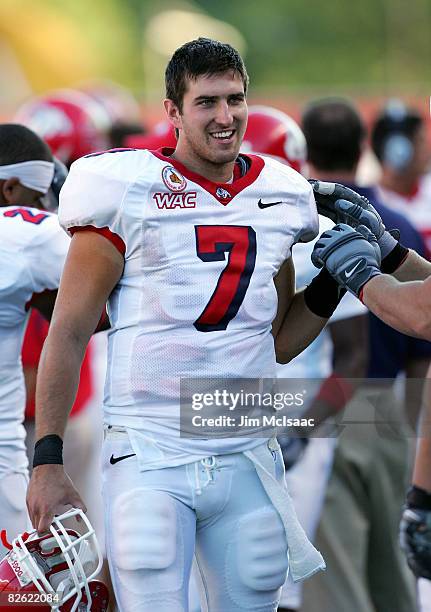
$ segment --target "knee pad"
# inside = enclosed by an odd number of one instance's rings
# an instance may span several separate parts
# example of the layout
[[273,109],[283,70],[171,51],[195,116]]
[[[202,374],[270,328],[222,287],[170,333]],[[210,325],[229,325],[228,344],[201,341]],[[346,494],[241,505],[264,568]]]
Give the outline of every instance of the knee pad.
[[136,488],[120,495],[115,499],[109,519],[111,529],[106,532],[107,548],[114,588],[120,609],[145,611],[158,609],[162,612],[168,612],[185,609],[187,585],[185,566],[185,520],[181,513],[181,504],[166,493],[144,489]]
[[112,553],[115,564],[120,570],[136,570],[140,569],[155,570],[163,570],[172,565],[176,557],[177,551],[177,521],[175,503],[167,493],[142,489],[134,489],[118,496],[114,503],[112,514],[112,532],[109,536],[112,541]]
[[269,506],[249,514],[241,519],[237,535],[237,557],[236,561],[240,580],[244,585],[253,591],[277,591],[285,582],[288,566],[287,542],[284,527],[276,509]]

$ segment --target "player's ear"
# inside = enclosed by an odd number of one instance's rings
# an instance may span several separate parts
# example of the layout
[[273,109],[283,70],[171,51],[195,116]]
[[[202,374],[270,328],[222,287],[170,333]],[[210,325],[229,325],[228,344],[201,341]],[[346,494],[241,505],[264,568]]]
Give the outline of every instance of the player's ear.
[[171,99],[168,98],[164,100],[164,105],[167,117],[170,122],[176,130],[180,129],[182,126],[180,109],[177,106]]
[[16,177],[7,178],[3,183],[1,187],[2,191],[2,195],[7,204],[11,204],[15,203],[15,193],[19,190],[20,184],[20,180]]

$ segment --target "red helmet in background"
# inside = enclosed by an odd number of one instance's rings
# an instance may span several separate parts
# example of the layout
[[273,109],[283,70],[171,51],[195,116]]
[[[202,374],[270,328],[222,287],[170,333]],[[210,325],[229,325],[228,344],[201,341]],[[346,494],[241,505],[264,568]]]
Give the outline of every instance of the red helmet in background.
[[81,92],[73,90],[60,90],[35,99],[28,102],[19,109],[14,118],[17,123],[24,124],[38,134],[49,146],[53,154],[64,163],[68,165],[80,157],[93,152],[103,150],[108,147],[107,134],[109,127],[109,119],[106,112],[98,102]]
[[175,148],[177,143],[174,129],[172,125],[169,121],[164,120],[160,122],[153,128],[151,132],[144,134],[134,134],[127,137],[125,141],[125,146],[132,148],[154,150],[164,147]]
[[[0,608],[18,603],[21,609],[31,611],[37,604],[46,604],[36,607],[40,610],[58,610],[62,612],[74,612],[79,609],[95,612],[106,612],[109,601],[108,589],[102,582],[92,579],[101,571],[102,559],[94,530],[84,513],[78,509],[73,509],[60,516],[55,517],[48,533],[39,537],[36,531],[18,536],[11,545],[7,544],[4,532],[2,532],[3,543],[12,550],[0,561]],[[64,522],[80,517],[84,529],[83,533],[65,527]]]
[[283,112],[271,107],[255,105],[249,107],[248,123],[241,150],[245,152],[255,152],[274,157],[287,164],[300,173],[304,172],[307,154],[305,137],[300,127],[293,119]]
[[139,123],[141,116],[140,106],[138,102],[130,91],[122,86],[112,81],[106,80],[94,80],[83,83],[80,88],[84,93],[98,102],[105,110],[112,126],[118,123]]

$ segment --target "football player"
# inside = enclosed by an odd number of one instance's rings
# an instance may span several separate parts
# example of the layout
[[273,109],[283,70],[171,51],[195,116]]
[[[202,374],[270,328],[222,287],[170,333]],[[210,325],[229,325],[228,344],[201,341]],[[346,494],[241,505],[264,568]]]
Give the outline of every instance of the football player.
[[[73,161],[84,155],[108,148],[107,132],[112,123],[107,110],[100,102],[100,96],[91,96],[90,92],[68,89],[63,89],[35,97],[19,108],[15,116],[16,121],[35,131],[48,145],[53,155],[69,167]],[[79,385],[73,406],[70,413],[66,432],[65,457],[69,473],[78,484],[87,504],[89,514],[103,548],[103,513],[101,496],[97,485],[100,481],[99,455],[101,442],[100,427],[100,410],[103,394],[101,381],[106,355],[106,338],[100,337],[93,338],[86,351],[81,368]],[[48,322],[34,309],[30,315],[23,341],[22,358],[26,388],[26,398],[25,423],[28,454],[30,465],[33,457],[34,437],[35,393],[37,371],[41,352],[48,330]]]
[[[2,275],[0,285],[0,335],[2,349],[0,355],[0,529],[5,529],[10,539],[27,529],[29,524],[25,503],[25,493],[28,480],[27,459],[25,449],[23,420],[24,416],[25,392],[20,354],[23,336],[30,310],[35,308],[48,318],[51,314],[62,268],[70,241],[58,224],[57,216],[41,208],[41,197],[45,207],[50,200],[47,195],[55,177],[55,164],[49,148],[39,137],[26,127],[12,124],[2,124],[0,128],[0,249],[2,260]],[[0,556],[8,551],[0,544]]]
[[104,406],[106,428],[103,459],[107,551],[120,610],[186,611],[191,559],[196,552],[210,610],[275,609],[288,566],[294,580],[302,580],[324,567],[323,559],[309,542],[299,524],[284,485],[283,464],[278,444],[272,437],[180,435],[180,381],[221,378],[220,386],[233,379],[274,377],[277,356],[287,362],[317,336],[339,302],[338,286],[324,269],[305,291],[295,293],[291,249],[294,242],[310,240],[317,233],[317,217],[312,189],[299,173],[266,156],[238,154],[247,123],[247,74],[241,58],[232,47],[206,38],[187,43],[173,54],[166,71],[166,113],[178,136],[176,149],[115,151],[89,156],[74,163],[61,195],[60,221],[73,237],[50,330],[43,350],[37,388],[37,417],[34,468],[28,492],[28,506],[33,525],[41,532],[47,529],[54,515],[72,503],[83,506],[62,465],[62,439],[86,344],[107,298],[113,326],[109,336],[109,358]]

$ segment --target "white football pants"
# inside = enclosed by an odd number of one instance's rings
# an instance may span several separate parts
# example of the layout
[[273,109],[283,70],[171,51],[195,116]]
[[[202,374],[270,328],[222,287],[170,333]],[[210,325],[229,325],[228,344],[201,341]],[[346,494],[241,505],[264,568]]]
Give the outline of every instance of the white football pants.
[[[26,494],[28,483],[28,478],[27,474],[18,472],[11,472],[0,477],[0,530],[6,530],[7,540],[11,544],[13,539],[23,532],[28,531],[32,529],[26,506]],[[0,560],[9,552],[9,548],[0,543]]]
[[[107,553],[117,602],[121,612],[188,612],[188,590],[192,560],[195,553],[202,581],[202,609],[211,612],[275,612],[288,567],[287,542],[284,528],[278,513],[264,490],[253,463],[241,453],[211,457],[186,465],[155,470],[139,471],[136,457],[132,456],[111,464],[110,457],[119,458],[133,453],[127,432],[114,428],[107,431],[102,455]],[[279,482],[283,483],[284,469],[281,453],[266,447],[273,460],[274,474]]]

